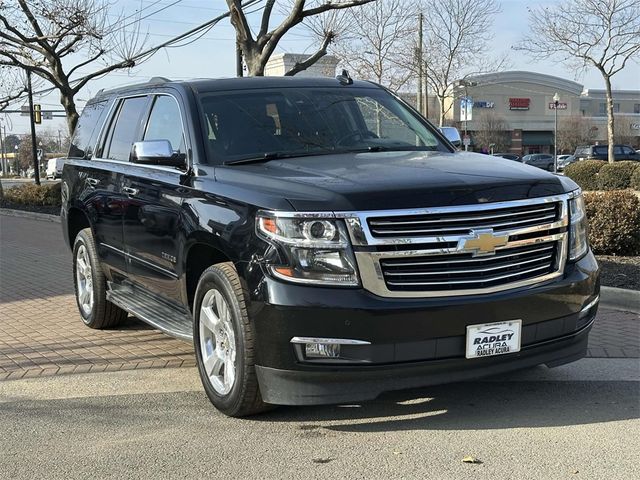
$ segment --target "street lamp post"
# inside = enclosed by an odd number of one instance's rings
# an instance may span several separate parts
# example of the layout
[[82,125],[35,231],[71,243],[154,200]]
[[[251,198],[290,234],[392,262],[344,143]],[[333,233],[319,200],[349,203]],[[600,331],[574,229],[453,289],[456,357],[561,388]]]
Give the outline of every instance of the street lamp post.
[[558,119],[558,110],[559,102],[560,98],[557,92],[553,95],[554,107],[555,118],[554,137],[554,173],[557,173],[557,141]]

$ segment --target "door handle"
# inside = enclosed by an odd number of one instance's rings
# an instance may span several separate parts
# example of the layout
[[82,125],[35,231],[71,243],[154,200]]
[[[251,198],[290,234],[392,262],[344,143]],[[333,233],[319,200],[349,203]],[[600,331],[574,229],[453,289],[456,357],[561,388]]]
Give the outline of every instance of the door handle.
[[100,180],[93,178],[87,178],[87,183],[91,186],[95,187],[96,186],[100,183]]
[[130,187],[123,187],[122,189],[124,193],[125,193],[130,196],[134,196],[138,194],[139,190],[139,189],[134,188]]

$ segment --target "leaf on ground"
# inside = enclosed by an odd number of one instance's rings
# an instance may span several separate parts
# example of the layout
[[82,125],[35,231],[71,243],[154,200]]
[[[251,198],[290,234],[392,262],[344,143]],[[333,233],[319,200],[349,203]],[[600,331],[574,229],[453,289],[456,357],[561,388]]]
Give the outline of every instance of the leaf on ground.
[[473,456],[465,456],[462,460],[463,463],[476,464],[482,464],[483,462],[477,458]]

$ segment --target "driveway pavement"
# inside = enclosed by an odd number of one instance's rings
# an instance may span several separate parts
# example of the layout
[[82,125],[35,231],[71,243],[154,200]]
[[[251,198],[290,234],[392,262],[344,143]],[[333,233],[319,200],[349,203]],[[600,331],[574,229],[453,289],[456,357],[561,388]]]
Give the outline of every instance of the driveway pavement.
[[[195,368],[125,371],[97,375],[85,374],[0,382],[0,477],[14,480],[95,478],[104,479],[140,478],[181,479],[217,478],[240,479],[392,479],[477,480],[502,478],[523,480],[588,479],[636,480],[640,461],[640,414],[639,363],[637,359],[598,359],[587,359],[551,370],[541,367],[496,378],[383,395],[376,401],[360,404],[320,407],[281,407],[269,413],[245,419],[230,419],[215,411],[205,397]],[[467,464],[461,460],[471,455],[483,463]]]
[[[195,364],[191,345],[169,337],[148,327],[132,317],[122,328],[102,331],[87,329],[80,320],[73,294],[70,253],[63,242],[59,224],[2,215],[0,210],[0,381],[58,374],[138,369],[146,368],[191,366]],[[589,357],[640,358],[640,319],[632,313],[601,310],[590,338]]]

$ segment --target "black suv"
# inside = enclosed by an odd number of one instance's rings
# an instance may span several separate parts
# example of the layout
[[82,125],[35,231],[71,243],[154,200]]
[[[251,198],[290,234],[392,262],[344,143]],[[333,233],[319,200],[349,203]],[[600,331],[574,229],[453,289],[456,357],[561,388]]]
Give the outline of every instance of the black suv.
[[584,357],[599,298],[598,265],[587,244],[584,205],[579,188],[569,179],[500,158],[457,151],[440,132],[407,105],[382,87],[343,76],[336,78],[250,78],[176,82],[161,80],[99,93],[83,110],[62,175],[62,229],[73,254],[73,272],[78,305],[83,322],[91,328],[111,328],[123,322],[129,313],[171,335],[194,343],[202,383],[213,404],[227,415],[248,415],[274,404],[304,405],[361,401],[377,397],[381,392],[473,378],[541,364],[556,366]]
[[[576,161],[589,160],[601,160],[608,161],[608,145],[602,145],[580,146],[576,148],[574,155]],[[614,145],[614,161],[631,160],[640,161],[640,154],[630,146],[622,145]]]

